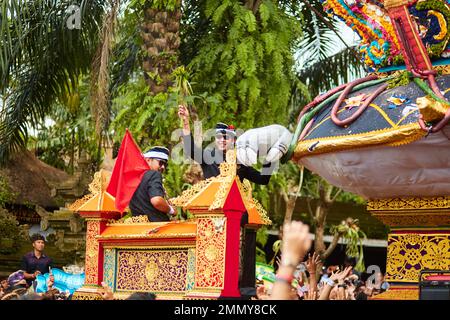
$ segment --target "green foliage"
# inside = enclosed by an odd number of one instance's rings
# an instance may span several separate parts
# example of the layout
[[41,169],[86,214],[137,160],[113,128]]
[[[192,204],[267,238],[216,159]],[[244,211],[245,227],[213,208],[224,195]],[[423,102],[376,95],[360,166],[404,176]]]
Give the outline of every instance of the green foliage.
[[263,227],[259,228],[256,234],[256,261],[259,262],[263,263],[267,263],[265,251],[263,249],[267,243],[268,237],[269,236],[267,231],[268,231],[267,227]]
[[[58,1],[38,0],[34,1],[12,0],[1,0],[0,5],[0,71],[0,94],[5,102],[4,107],[0,115],[0,162],[6,162],[12,153],[26,146],[30,125],[35,127],[49,112],[53,102],[64,93],[73,89],[73,84],[81,73],[88,71],[98,43],[99,33],[99,28],[104,12],[104,1],[82,1],[62,0]],[[67,10],[70,5],[80,5],[80,16],[82,23],[82,29],[73,29],[66,27],[72,13]]]
[[221,104],[220,108],[199,109],[199,116],[213,122],[222,121],[232,123],[244,128],[265,125],[272,123],[287,123],[286,114],[292,83],[293,52],[301,33],[300,23],[290,16],[273,2],[268,0],[262,1],[258,9],[255,13],[244,6],[241,1],[233,0],[206,0],[205,16],[211,19],[210,32],[204,36],[200,43],[198,53],[189,64],[193,74],[193,87],[196,92],[205,92],[221,97]]
[[391,89],[400,86],[405,86],[409,84],[411,80],[410,77],[411,77],[411,73],[408,71],[402,71],[394,78],[390,80],[388,80],[388,89]]
[[11,254],[17,252],[20,246],[19,242],[20,238],[20,234],[19,223],[16,219],[13,214],[9,213],[6,209],[0,207],[0,254]]
[[365,270],[364,262],[363,245],[362,241],[367,238],[365,233],[357,226],[358,220],[354,220],[349,217],[347,220],[336,226],[332,226],[329,231],[333,234],[338,232],[346,242],[346,255],[350,257],[357,257],[357,262],[355,266],[355,270],[361,272]]
[[365,205],[367,201],[362,197],[358,195],[348,192],[343,191],[341,192],[340,192],[336,199],[337,202],[343,202],[348,203],[350,202],[361,205]]
[[179,195],[185,190],[190,187],[190,184],[184,182],[183,175],[187,169],[187,165],[173,165],[169,162],[168,168],[164,174],[164,185],[166,186],[166,190],[169,197],[174,197]]
[[95,132],[95,127],[90,110],[90,103],[88,94],[89,90],[88,79],[82,79],[72,93],[68,93],[53,104],[49,113],[45,119],[39,123],[38,128],[37,135],[29,141],[29,148],[35,148],[37,154],[40,159],[48,164],[66,171],[73,174],[76,161],[80,156],[83,151],[96,168],[100,161],[101,155],[99,154],[98,143]]
[[[354,47],[350,47],[342,50],[337,53],[327,57],[318,59],[317,61],[299,70],[296,77],[301,81],[305,82],[312,98],[335,87],[343,83],[346,83],[362,75],[364,71],[362,68],[362,64],[358,57],[354,52]],[[298,91],[298,94],[295,94],[293,98],[295,102],[297,112],[310,101],[307,96],[304,95],[302,91]]]
[[[273,174],[269,184],[265,186],[253,184],[253,191],[254,195],[261,203],[266,208],[270,208],[274,211],[271,214],[271,218],[275,226],[281,224],[284,220],[284,212],[281,212],[281,201],[284,201],[283,196],[293,192],[298,192],[297,188],[298,186],[300,175],[300,169],[294,162],[289,162],[280,166],[280,167],[277,173]],[[277,198],[281,197],[281,199]]]
[[266,226],[259,228],[256,234],[256,242],[260,244],[260,245],[264,247],[266,245],[268,238],[268,230]]
[[112,49],[113,53],[111,59],[111,77],[110,91],[112,98],[116,97],[118,93],[118,88],[122,85],[130,81],[130,77],[134,76],[136,71],[140,69],[142,64],[144,51],[140,49],[143,44],[142,38],[140,35],[140,25],[142,18],[142,12],[129,5],[125,10],[117,22],[118,25],[116,35],[115,43]]
[[12,191],[5,177],[1,176],[0,177],[0,210],[4,207],[6,203],[10,203],[14,201],[17,194]]
[[148,7],[161,10],[173,11],[178,7],[181,0],[132,0],[130,3],[130,7],[141,10]]

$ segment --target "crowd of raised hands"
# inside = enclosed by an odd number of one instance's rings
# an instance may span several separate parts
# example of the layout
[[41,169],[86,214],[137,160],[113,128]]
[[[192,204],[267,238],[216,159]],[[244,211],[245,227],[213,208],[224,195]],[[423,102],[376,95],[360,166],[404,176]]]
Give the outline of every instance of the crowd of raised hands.
[[343,267],[333,266],[327,268],[322,267],[323,263],[317,253],[308,254],[311,248],[312,242],[308,226],[298,221],[294,221],[283,226],[283,236],[281,250],[281,258],[277,258],[278,269],[276,274],[275,281],[272,285],[268,285],[258,284],[256,290],[256,298],[260,300],[366,300],[370,297],[379,293],[386,289],[386,287],[381,288],[379,284],[389,285],[383,279],[382,274],[377,274],[376,282],[373,286],[370,281],[362,282],[358,273],[353,272],[352,266]]

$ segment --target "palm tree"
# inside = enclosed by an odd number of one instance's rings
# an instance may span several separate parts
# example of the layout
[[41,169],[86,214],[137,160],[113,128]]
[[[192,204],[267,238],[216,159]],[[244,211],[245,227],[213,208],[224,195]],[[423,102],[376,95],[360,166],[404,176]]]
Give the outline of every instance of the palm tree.
[[155,95],[161,92],[166,92],[173,84],[171,75],[177,66],[178,62],[178,49],[180,45],[180,36],[179,32],[181,15],[181,0],[171,0],[167,1],[159,0],[157,1],[147,1],[144,8],[144,21],[141,28],[141,35],[143,39],[143,49],[145,52],[143,63],[144,76],[147,83],[149,85],[150,93]]
[[33,1],[19,0],[0,0],[0,96],[3,100],[3,109],[0,116],[0,162],[4,163],[8,160],[12,153],[26,146],[30,126],[36,126],[50,110],[54,101],[59,98],[76,91],[79,76],[88,72],[99,42],[101,27],[106,8],[103,0],[80,0],[78,13],[81,21],[80,29],[68,27],[68,21],[73,13],[69,8],[73,8],[74,0],[37,0]]

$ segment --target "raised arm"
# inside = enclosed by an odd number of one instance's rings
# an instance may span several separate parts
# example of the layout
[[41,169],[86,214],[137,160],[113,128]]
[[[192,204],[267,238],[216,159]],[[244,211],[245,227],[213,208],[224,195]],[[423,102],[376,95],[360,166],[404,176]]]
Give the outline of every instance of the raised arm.
[[324,288],[318,300],[329,300],[330,293],[332,289],[336,284],[337,283],[341,284],[346,277],[348,276],[352,269],[351,265],[342,271],[333,273],[330,277],[331,278],[328,278]]
[[183,151],[185,156],[197,162],[197,163],[201,164],[203,160],[203,149],[202,149],[195,145],[193,136],[192,136],[190,128],[190,119],[189,112],[186,106],[183,105],[179,105],[178,115],[182,122],[182,126],[183,134],[182,138],[183,140]]
[[309,284],[310,291],[315,298],[315,294],[317,291],[317,280],[316,276],[317,270],[317,266],[320,262],[320,256],[314,252],[312,256],[308,254],[308,259],[306,263],[307,269],[309,273],[310,277]]
[[281,258],[281,263],[276,275],[276,281],[273,286],[271,299],[278,300],[286,300],[291,299],[291,284],[294,272],[297,266],[303,259],[310,248],[312,240],[310,239],[309,232],[309,227],[301,222],[294,221],[284,225],[283,234],[283,238]]

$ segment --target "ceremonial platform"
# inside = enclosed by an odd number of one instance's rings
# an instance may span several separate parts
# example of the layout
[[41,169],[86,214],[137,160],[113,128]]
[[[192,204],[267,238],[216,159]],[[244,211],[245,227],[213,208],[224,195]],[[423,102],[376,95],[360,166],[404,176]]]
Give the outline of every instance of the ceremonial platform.
[[247,239],[255,236],[255,230],[265,224],[271,223],[261,205],[252,197],[250,183],[246,180],[242,183],[236,175],[236,161],[234,152],[228,152],[227,161],[220,165],[221,172],[219,176],[202,181],[184,192],[177,198],[171,199],[171,203],[194,217],[188,220],[164,222],[149,222],[147,216],[121,218],[121,214],[115,209],[114,198],[105,191],[108,183],[110,174],[104,171],[98,172],[89,188],[92,194],[73,204],[72,208],[80,214],[87,222],[85,274],[86,278],[85,285],[74,293],[73,299],[101,299],[101,283],[106,282],[113,290],[115,299],[124,299],[134,292],[153,292],[158,299],[203,299],[236,298],[241,297],[240,289],[255,281],[255,247],[245,245]]

